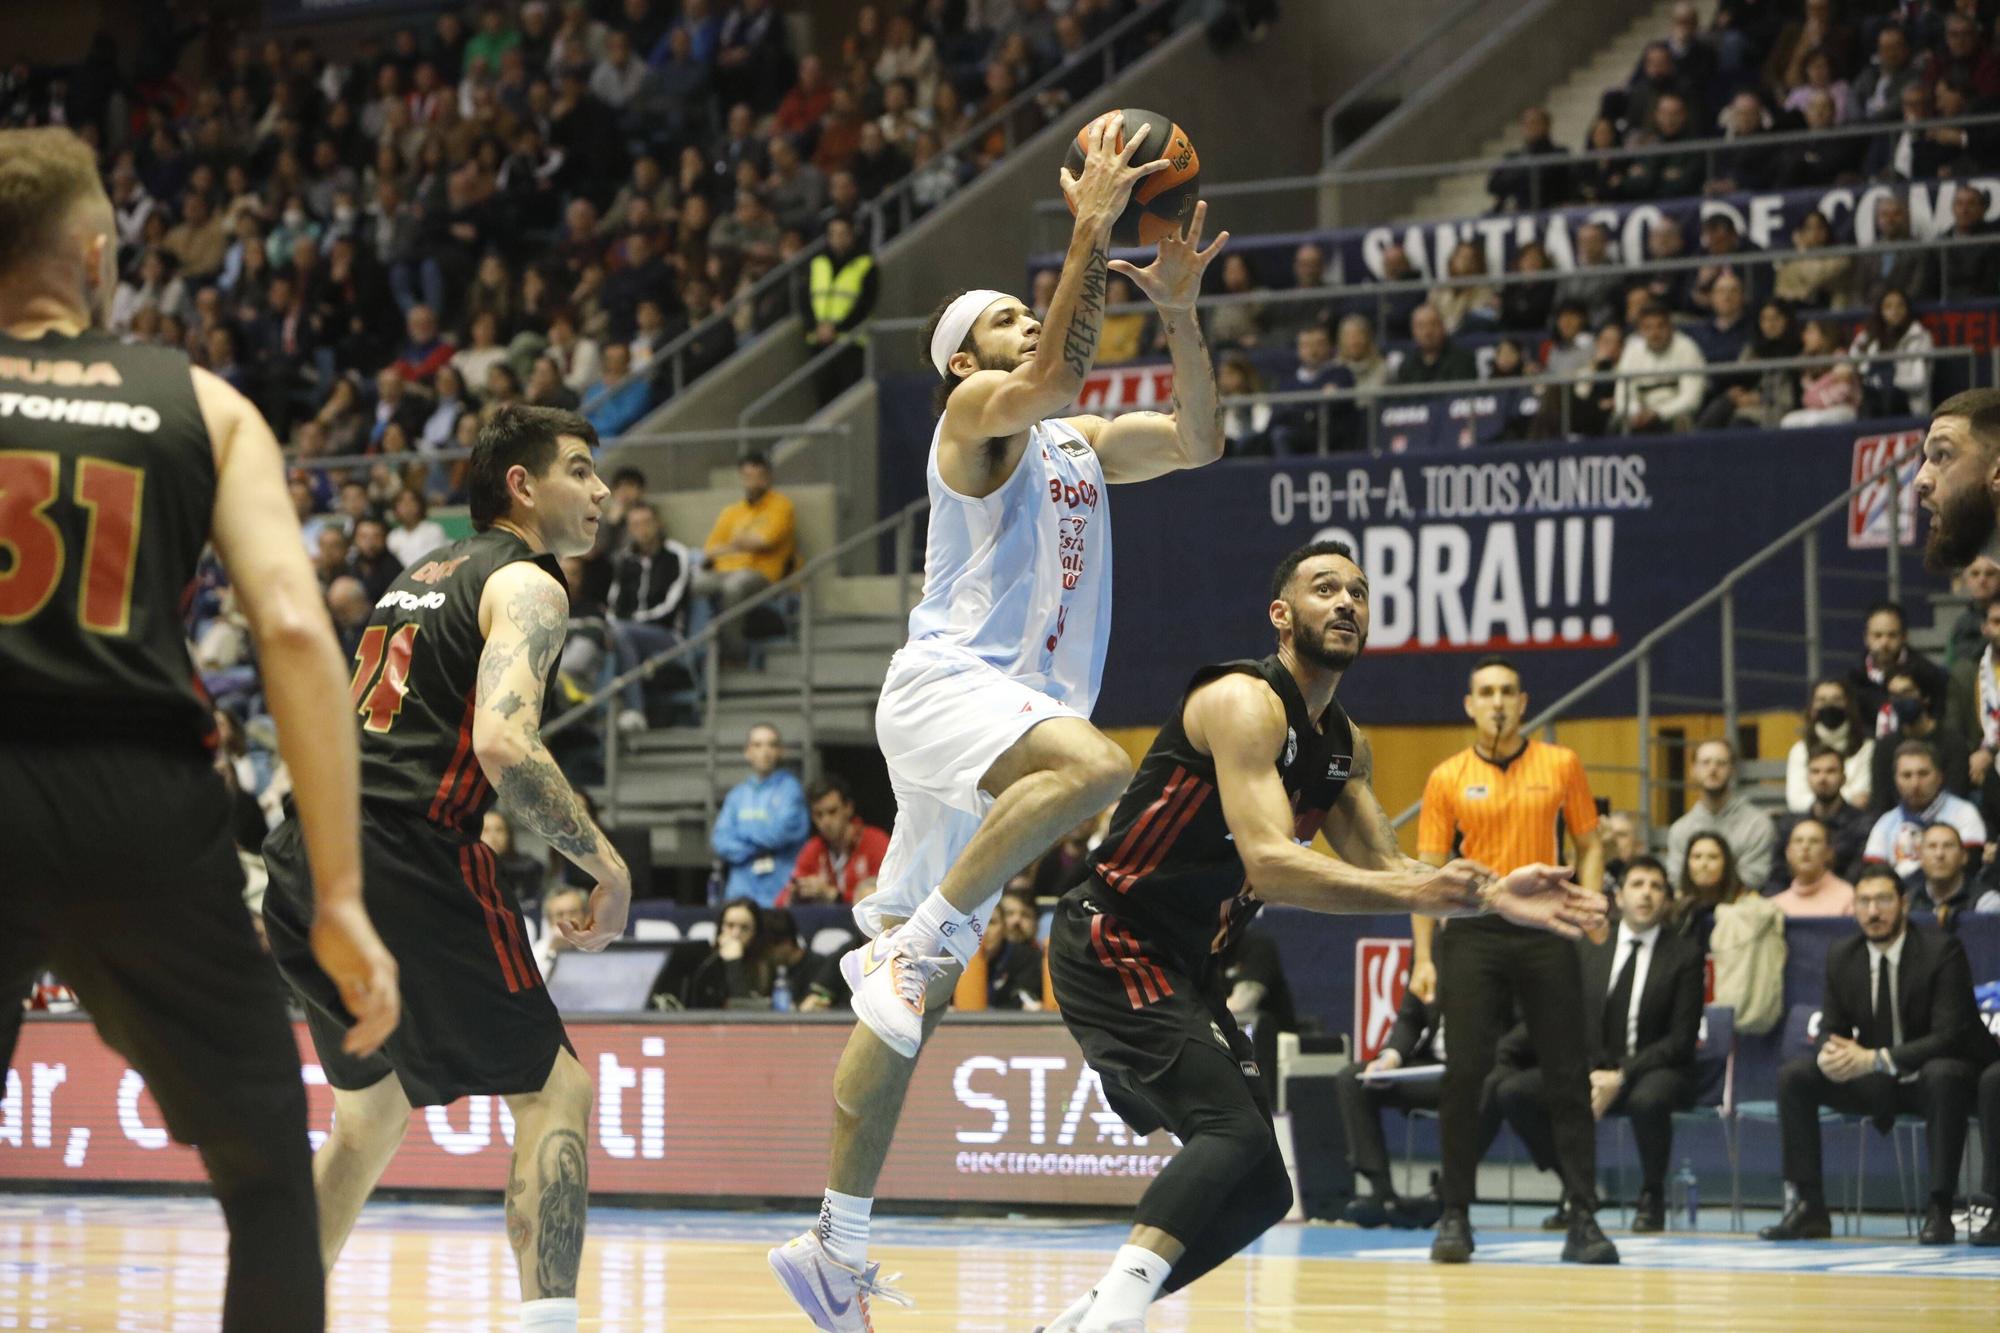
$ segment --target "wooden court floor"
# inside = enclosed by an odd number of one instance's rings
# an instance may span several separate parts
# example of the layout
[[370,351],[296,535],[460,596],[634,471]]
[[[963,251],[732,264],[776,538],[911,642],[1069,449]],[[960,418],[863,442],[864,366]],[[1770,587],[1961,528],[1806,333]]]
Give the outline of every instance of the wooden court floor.
[[[1428,1235],[1288,1225],[1184,1294],[1154,1307],[1153,1331],[1498,1329],[1915,1330],[2000,1329],[2000,1254],[1963,1247],[1921,1251],[1885,1222],[1866,1240],[1787,1248],[1714,1233],[1634,1238],[1616,1232],[1627,1261],[1617,1269],[1570,1269],[1555,1264],[1559,1238],[1482,1227],[1477,1262],[1443,1270],[1425,1262]],[[213,1330],[219,1313],[224,1237],[219,1214],[207,1200],[0,1195],[0,1329]],[[582,1289],[585,1330],[804,1330],[765,1268],[764,1249],[804,1227],[804,1215],[599,1210],[593,1214]],[[957,1330],[1026,1333],[1099,1275],[1123,1228],[1063,1221],[888,1220],[878,1226],[876,1252],[919,1308],[877,1312],[881,1333]],[[512,1333],[517,1285],[495,1208],[400,1204],[371,1206],[330,1285],[335,1330],[434,1330],[444,1333]]]

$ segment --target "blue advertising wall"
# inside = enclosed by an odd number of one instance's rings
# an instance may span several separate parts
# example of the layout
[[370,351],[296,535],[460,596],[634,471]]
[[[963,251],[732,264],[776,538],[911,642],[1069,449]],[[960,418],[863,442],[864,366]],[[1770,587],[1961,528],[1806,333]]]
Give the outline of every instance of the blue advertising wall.
[[[1341,683],[1342,702],[1364,724],[1457,722],[1466,668],[1483,652],[1519,654],[1536,696],[1550,701],[1604,667],[1651,629],[1714,587],[1730,570],[1852,484],[1859,459],[1888,461],[1882,426],[1605,441],[1578,445],[1506,445],[1381,457],[1352,454],[1293,460],[1233,460],[1113,491],[1114,615],[1106,673],[1094,720],[1104,727],[1155,725],[1172,709],[1191,671],[1205,662],[1269,651],[1266,591],[1270,570],[1296,545],[1329,535],[1350,543],[1371,581],[1372,626],[1366,655]],[[1828,624],[1881,595],[1886,576],[1879,531],[1886,525],[1886,487],[1852,513],[1835,513],[1820,529],[1821,594]],[[885,380],[880,398],[882,513],[919,496],[931,429],[927,382],[916,375]],[[1804,628],[1800,558],[1788,554],[1739,587],[1738,627],[1798,633]],[[1656,656],[1655,687],[1673,694],[1719,698],[1719,670],[1712,611]],[[1739,669],[1801,672],[1799,647],[1752,639],[1740,643]],[[1615,717],[1631,711],[1630,680],[1595,694],[1578,715]],[[1796,707],[1795,687],[1745,685],[1742,705]],[[1859,627],[1828,641],[1829,664],[1858,652]],[[1913,558],[1904,563],[1913,587],[1927,587]]]

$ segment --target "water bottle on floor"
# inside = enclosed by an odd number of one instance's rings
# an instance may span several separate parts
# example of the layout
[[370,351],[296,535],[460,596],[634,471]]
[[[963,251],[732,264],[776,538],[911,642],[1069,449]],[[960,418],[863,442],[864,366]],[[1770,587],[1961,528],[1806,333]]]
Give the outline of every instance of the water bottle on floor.
[[788,968],[781,964],[777,969],[773,985],[771,998],[773,1012],[790,1012],[793,1007],[793,1000],[788,973]]
[[1698,1228],[1699,1188],[1698,1178],[1691,1165],[1691,1159],[1684,1158],[1680,1168],[1673,1178],[1671,1212],[1676,1216],[1684,1216],[1689,1230]]

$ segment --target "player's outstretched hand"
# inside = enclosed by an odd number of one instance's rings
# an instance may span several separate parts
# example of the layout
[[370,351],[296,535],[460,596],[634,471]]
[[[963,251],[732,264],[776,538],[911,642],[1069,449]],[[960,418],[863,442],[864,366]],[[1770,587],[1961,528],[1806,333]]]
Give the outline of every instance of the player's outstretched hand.
[[1209,264],[1227,242],[1230,234],[1225,230],[1205,249],[1201,248],[1207,206],[1203,200],[1197,203],[1185,229],[1173,232],[1159,241],[1155,260],[1143,269],[1121,259],[1109,260],[1108,268],[1131,279],[1144,295],[1163,311],[1185,312],[1192,309],[1200,292],[1202,276]]
[[317,962],[337,987],[343,1003],[356,1021],[343,1039],[343,1051],[359,1058],[375,1053],[400,1022],[400,995],[397,963],[381,941],[358,898],[351,902],[316,905],[309,946]]
[[1574,884],[1569,867],[1534,864],[1520,868],[1486,886],[1482,893],[1489,910],[1514,923],[1546,930],[1572,940],[1603,927],[1607,916],[1604,894]]
[[1494,879],[1493,871],[1478,863],[1467,859],[1456,859],[1433,871],[1417,890],[1412,900],[1411,909],[1416,914],[1437,918],[1447,918],[1478,915],[1485,910],[1481,889]]
[[584,921],[579,926],[561,922],[558,927],[566,940],[577,949],[590,952],[602,951],[610,942],[624,934],[630,903],[630,887],[600,882],[592,891]]
[[1089,218],[1108,226],[1122,214],[1138,181],[1171,165],[1165,158],[1158,158],[1133,166],[1132,155],[1151,132],[1151,124],[1142,125],[1121,147],[1115,147],[1115,137],[1123,130],[1123,112],[1110,112],[1095,119],[1086,129],[1086,152],[1082,174],[1073,176],[1066,166],[1059,170],[1059,185],[1079,221]]

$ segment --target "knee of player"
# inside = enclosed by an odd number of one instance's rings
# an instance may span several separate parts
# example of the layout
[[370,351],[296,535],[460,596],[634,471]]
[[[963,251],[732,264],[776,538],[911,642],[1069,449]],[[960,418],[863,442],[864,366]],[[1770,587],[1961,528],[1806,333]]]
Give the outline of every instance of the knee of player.
[[1261,1215],[1266,1219],[1267,1225],[1280,1221],[1290,1212],[1294,1201],[1293,1184],[1274,1143],[1262,1163],[1256,1200]]
[[1126,751],[1107,738],[1099,736],[1097,745],[1079,759],[1073,771],[1076,780],[1085,791],[1094,810],[1110,804],[1120,796],[1131,779],[1134,770],[1132,762]]

